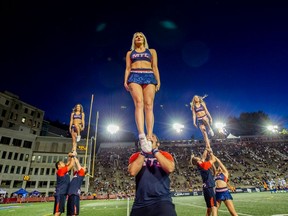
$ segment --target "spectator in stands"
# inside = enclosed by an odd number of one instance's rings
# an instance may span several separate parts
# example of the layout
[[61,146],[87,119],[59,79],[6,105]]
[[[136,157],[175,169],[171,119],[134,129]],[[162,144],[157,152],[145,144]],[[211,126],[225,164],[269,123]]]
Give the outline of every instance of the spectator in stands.
[[[192,100],[190,104],[192,113],[193,121],[194,126],[197,128],[199,127],[202,133],[207,148],[210,148],[210,144],[208,134],[211,136],[214,136],[214,133],[212,127],[211,128],[212,122],[212,118],[207,108],[206,104],[203,99],[208,96],[206,95],[202,97],[201,97],[197,95],[195,95]],[[208,133],[207,135],[207,131],[208,129]],[[197,119],[197,123],[196,121]]]
[[215,178],[216,190],[215,188],[216,194],[217,208],[219,209],[222,201],[224,202],[228,210],[232,216],[238,216],[233,203],[233,199],[232,196],[229,191],[228,186],[229,173],[227,169],[218,157],[215,156],[216,161],[218,165],[218,168],[215,168]]
[[212,216],[217,216],[217,205],[216,198],[214,190],[215,186],[215,181],[211,169],[216,160],[215,156],[210,148],[205,148],[201,158],[199,157],[195,157],[193,154],[191,157],[191,162],[192,164],[197,166],[197,168],[200,173],[202,179],[203,185],[203,190],[204,198],[207,206],[206,215],[209,216],[212,212]]
[[85,127],[85,114],[83,110],[83,106],[80,104],[76,104],[76,105],[73,109],[70,116],[70,123],[69,127],[70,133],[72,137],[72,152],[76,152],[77,146],[77,142],[79,142],[81,138],[81,131],[83,131]]
[[[160,77],[158,68],[158,64],[157,53],[155,49],[149,49],[148,43],[145,35],[141,32],[136,32],[133,36],[131,48],[126,54],[126,66],[124,78],[124,86],[126,90],[130,92],[135,106],[135,119],[140,141],[141,147],[144,152],[151,152],[151,143],[150,139],[152,138],[154,123],[154,118],[153,107],[154,103],[155,93],[160,90]],[[144,129],[144,125],[146,125],[147,133],[147,138],[145,135]]]
[[87,172],[87,171],[86,167],[82,167],[78,159],[78,158],[75,157],[75,164],[74,169],[75,169],[74,173],[73,178],[70,183],[68,190],[67,212],[67,216],[72,216],[79,215],[80,209],[80,204],[81,186],[83,181]]
[[154,133],[151,138],[152,144],[152,152],[148,153],[142,152],[144,151],[133,153],[129,159],[129,163],[128,170],[131,176],[135,176],[136,186],[136,194],[135,198],[130,215],[131,216],[176,216],[175,206],[172,202],[170,191],[170,179],[169,174],[173,172],[175,168],[174,160],[172,155],[168,152],[159,150],[160,143],[156,135]]
[[65,204],[69,185],[70,181],[70,176],[68,173],[72,168],[73,167],[75,162],[74,157],[75,155],[69,152],[68,157],[68,161],[66,164],[62,161],[58,161],[54,164],[57,170],[56,174],[57,176],[56,183],[56,187],[54,197],[55,198],[54,205],[54,216],[59,216],[63,213],[65,212]]

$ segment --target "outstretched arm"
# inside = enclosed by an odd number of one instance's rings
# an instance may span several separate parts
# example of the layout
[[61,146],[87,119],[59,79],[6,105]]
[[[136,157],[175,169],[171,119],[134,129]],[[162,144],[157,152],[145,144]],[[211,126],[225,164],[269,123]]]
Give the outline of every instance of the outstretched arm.
[[69,172],[73,167],[75,163],[75,158],[73,154],[71,153],[69,153],[68,156],[68,163],[67,161],[66,165],[68,169]]
[[229,173],[227,169],[220,159],[219,158],[215,156],[215,158],[217,162],[222,170],[223,174],[228,178]]
[[210,159],[209,160],[212,165],[216,162],[216,158],[213,153],[214,152],[210,151],[209,152]]
[[208,154],[208,150],[206,147],[201,157],[201,160],[204,161],[206,160]]
[[75,159],[75,163],[77,171],[78,171],[82,168],[83,168],[80,163],[77,157],[73,158]]
[[192,160],[195,155],[194,154],[193,152],[190,157],[190,165],[193,165]]

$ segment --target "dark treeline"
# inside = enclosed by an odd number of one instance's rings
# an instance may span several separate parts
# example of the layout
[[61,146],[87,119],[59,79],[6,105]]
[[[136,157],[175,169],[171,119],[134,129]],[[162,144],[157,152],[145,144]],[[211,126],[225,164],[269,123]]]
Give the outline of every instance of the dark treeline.
[[239,117],[229,117],[227,123],[227,130],[234,135],[238,136],[249,135],[260,135],[267,134],[267,125],[272,124],[270,119],[269,116],[262,111],[257,111],[259,112],[247,112],[241,113]]

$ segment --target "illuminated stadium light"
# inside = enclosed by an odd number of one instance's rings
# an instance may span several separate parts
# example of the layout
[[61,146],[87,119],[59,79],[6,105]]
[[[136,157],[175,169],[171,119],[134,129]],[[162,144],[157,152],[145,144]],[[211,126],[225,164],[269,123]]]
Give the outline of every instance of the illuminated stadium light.
[[225,123],[221,122],[216,122],[215,125],[216,128],[219,129],[223,128],[227,125]]
[[278,132],[278,126],[276,125],[268,125],[267,128],[268,130],[274,133]]
[[119,130],[119,126],[111,124],[112,125],[108,125],[107,127],[107,131],[111,134],[114,134],[118,132]]
[[174,123],[173,125],[173,129],[175,129],[177,133],[178,133],[182,132],[182,130],[184,127],[184,125],[178,123]]
[[215,125],[216,129],[217,129],[219,134],[226,136],[228,135],[228,133],[225,127],[226,127],[226,124],[222,122],[216,122]]

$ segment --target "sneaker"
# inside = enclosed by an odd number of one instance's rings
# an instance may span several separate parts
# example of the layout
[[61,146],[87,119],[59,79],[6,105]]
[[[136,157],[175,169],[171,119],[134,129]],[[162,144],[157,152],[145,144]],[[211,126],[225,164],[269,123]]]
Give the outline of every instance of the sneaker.
[[209,134],[212,138],[214,136],[214,132],[211,128],[209,131]]
[[144,138],[139,138],[140,145],[143,152],[147,153],[152,151],[152,144],[150,140],[149,142],[146,138],[146,137]]
[[78,135],[76,139],[76,140],[78,143],[81,139],[81,135]]

